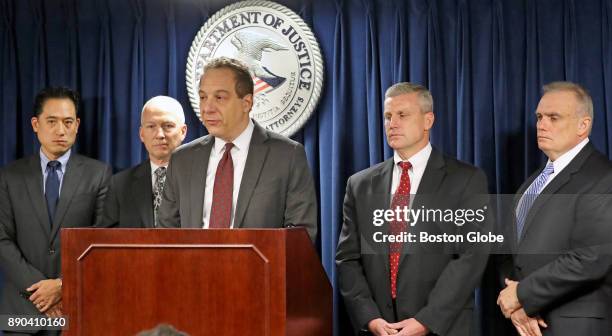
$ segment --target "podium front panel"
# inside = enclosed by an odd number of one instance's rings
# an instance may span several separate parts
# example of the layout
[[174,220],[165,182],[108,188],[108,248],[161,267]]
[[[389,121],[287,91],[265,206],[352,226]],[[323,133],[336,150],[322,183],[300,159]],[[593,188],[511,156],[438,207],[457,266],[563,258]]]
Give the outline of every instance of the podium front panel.
[[[212,335],[243,335],[246,326],[254,335],[269,335],[270,315],[270,270],[268,260],[252,245],[111,245],[99,245],[93,244],[79,259],[77,265],[77,290],[81,299],[78,303],[79,321],[74,321],[80,335],[96,335],[101,325],[105,326],[105,332],[132,335],[144,329],[151,328],[160,323],[167,323],[192,334],[197,334],[203,331]],[[124,314],[108,314],[118,307],[123,307]],[[240,324],[235,320],[240,316]]]
[[211,230],[189,229],[62,229],[63,307],[70,320],[70,327],[62,335],[134,335],[143,330],[151,329],[162,322],[191,335],[287,335],[285,230]]

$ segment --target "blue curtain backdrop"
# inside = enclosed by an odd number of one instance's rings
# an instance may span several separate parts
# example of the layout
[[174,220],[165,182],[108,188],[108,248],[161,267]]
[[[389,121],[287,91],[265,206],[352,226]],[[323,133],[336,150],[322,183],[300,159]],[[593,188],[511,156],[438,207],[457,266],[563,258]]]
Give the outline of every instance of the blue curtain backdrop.
[[[510,193],[543,162],[534,138],[534,114],[542,84],[556,80],[570,80],[583,84],[594,96],[595,122],[591,138],[596,147],[611,156],[612,150],[612,64],[612,2],[603,0],[474,0],[438,1],[362,0],[280,0],[283,4],[297,12],[312,28],[320,43],[325,63],[324,89],[316,113],[295,138],[304,143],[317,186],[320,205],[320,233],[318,243],[321,260],[332,283],[336,282],[334,255],[341,222],[341,206],[347,178],[353,173],[383,160],[392,154],[383,137],[382,98],[387,87],[397,81],[411,81],[423,84],[431,89],[435,102],[436,123],[432,135],[432,143],[443,151],[483,168],[489,177],[491,192]],[[189,106],[184,77],[187,55],[192,39],[208,17],[232,1],[215,0],[0,0],[0,166],[38,150],[30,124],[33,99],[37,91],[48,85],[68,85],[82,93],[81,124],[77,145],[79,152],[109,163],[117,170],[137,164],[147,155],[138,137],[139,115],[143,102],[152,96],[163,94],[176,97],[187,110],[188,141],[206,133]],[[350,330],[340,301],[336,300],[336,335],[347,335]],[[493,334],[496,325],[486,316],[482,335]],[[490,302],[485,289],[483,300]]]

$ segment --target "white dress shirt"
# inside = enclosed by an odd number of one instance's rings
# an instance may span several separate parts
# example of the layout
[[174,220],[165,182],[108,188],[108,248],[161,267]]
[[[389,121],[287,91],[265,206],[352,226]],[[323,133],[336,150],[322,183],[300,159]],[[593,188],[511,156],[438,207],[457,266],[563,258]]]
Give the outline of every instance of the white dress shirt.
[[[540,190],[540,192],[544,190],[547,186],[555,177],[559,175],[561,171],[565,168],[586,145],[590,141],[587,137],[577,145],[559,157],[554,161],[548,160],[546,165],[553,163],[553,172],[548,178],[546,182]],[[523,201],[523,196],[521,196],[515,210],[515,214],[518,218],[522,203]],[[531,184],[524,190],[523,195],[531,186]],[[537,177],[533,180],[532,184],[536,182]]]
[[549,183],[564,169],[589,142],[589,138],[586,138],[574,147],[559,157],[554,161],[550,161],[550,158],[547,162],[547,164],[552,162],[554,169],[553,173],[549,177],[544,185],[541,190],[544,190]]
[[402,170],[398,163],[404,161],[410,162],[412,166],[409,170],[410,186],[410,194],[415,195],[417,191],[425,170],[428,161],[432,151],[432,147],[429,142],[425,147],[407,160],[402,160],[398,153],[394,151],[394,162],[391,192],[393,195],[399,186]]
[[[250,119],[247,128],[232,142],[234,145],[231,150],[232,159],[234,172],[232,200],[231,221],[230,228],[234,228],[234,217],[239,191],[252,136],[254,128],[254,123]],[[213,192],[217,167],[224,153],[226,143],[224,140],[215,137],[213,147],[210,154],[207,170],[203,210],[203,228],[208,228],[213,198]]]

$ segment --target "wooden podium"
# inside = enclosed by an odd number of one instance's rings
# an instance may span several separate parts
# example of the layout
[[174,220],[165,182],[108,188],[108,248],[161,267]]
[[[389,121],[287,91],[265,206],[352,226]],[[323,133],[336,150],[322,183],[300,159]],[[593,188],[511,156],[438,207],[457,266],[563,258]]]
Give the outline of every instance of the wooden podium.
[[258,336],[303,335],[332,335],[332,289],[305,229],[208,229],[80,229],[62,229],[63,310],[69,319],[69,327],[62,335],[133,335],[164,322],[191,335],[254,335]]

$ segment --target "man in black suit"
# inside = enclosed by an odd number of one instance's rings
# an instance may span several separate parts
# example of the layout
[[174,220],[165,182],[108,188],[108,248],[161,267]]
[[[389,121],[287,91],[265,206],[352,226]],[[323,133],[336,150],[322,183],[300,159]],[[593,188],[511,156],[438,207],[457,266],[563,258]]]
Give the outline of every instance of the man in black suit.
[[187,130],[183,108],[180,103],[171,97],[163,96],[156,96],[147,101],[142,109],[141,116],[140,138],[149,154],[149,159],[136,166],[114,175],[111,181],[111,187],[105,205],[103,226],[112,227],[152,228],[158,226],[157,212],[161,203],[161,194],[164,187],[167,167],[172,153],[184,140]]
[[354,326],[364,333],[374,335],[469,335],[472,328],[473,295],[475,287],[479,284],[488,256],[477,247],[470,244],[447,244],[420,242],[391,243],[376,241],[376,234],[388,232],[394,235],[407,231],[420,239],[421,234],[463,234],[477,227],[478,223],[465,224],[462,228],[454,223],[419,222],[408,225],[402,220],[393,219],[385,226],[377,226],[374,219],[376,210],[401,208],[453,210],[462,209],[485,209],[487,189],[486,177],[481,170],[443,154],[429,144],[429,132],[434,122],[433,103],[430,92],[422,86],[409,83],[398,83],[387,89],[384,107],[385,129],[388,143],[394,150],[394,157],[350,177],[347,184],[344,206],[344,220],[336,256],[340,291]]
[[549,157],[546,166],[535,173],[520,187],[514,202],[511,225],[507,226],[507,236],[512,237],[510,247],[513,255],[500,265],[505,278],[506,288],[501,291],[497,301],[504,315],[511,320],[520,335],[608,335],[612,332],[609,315],[612,310],[612,283],[610,245],[612,238],[612,166],[607,158],[595,149],[589,141],[593,118],[593,106],[591,98],[586,90],[577,84],[566,82],[555,82],[544,86],[543,95],[536,110],[538,147]]
[[[46,88],[37,95],[34,108],[35,114],[30,121],[41,145],[39,153],[16,161],[3,168],[0,174],[0,267],[7,278],[0,297],[0,314],[25,315],[45,314],[54,316],[61,315],[60,228],[84,227],[96,224],[102,219],[103,204],[111,173],[110,167],[100,162],[74,153],[71,149],[75,141],[80,120],[77,113],[79,102],[77,93],[67,88]],[[36,335],[46,334],[43,330]]]

